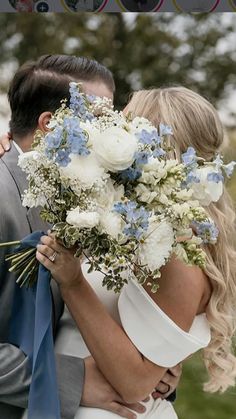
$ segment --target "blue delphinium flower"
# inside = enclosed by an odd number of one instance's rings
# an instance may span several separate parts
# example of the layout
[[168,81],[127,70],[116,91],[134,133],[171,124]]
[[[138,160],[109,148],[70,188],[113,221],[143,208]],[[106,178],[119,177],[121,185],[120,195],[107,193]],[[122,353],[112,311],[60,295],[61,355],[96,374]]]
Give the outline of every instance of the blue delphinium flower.
[[196,156],[196,152],[194,148],[189,146],[186,152],[182,154],[182,162],[187,166],[191,166],[191,167],[196,165],[196,161],[197,157]]
[[207,180],[213,182],[218,183],[224,181],[224,178],[221,172],[221,171],[217,172],[212,172],[208,173],[207,178]]
[[127,213],[127,211],[131,211],[136,209],[137,208],[137,204],[136,203],[132,201],[127,201],[129,202],[119,202],[114,204],[114,211],[118,213],[123,215]]
[[232,175],[232,174],[236,165],[236,161],[232,161],[226,165],[223,166],[223,168],[228,178],[229,177]]
[[58,165],[62,167],[66,167],[71,161],[70,157],[69,156],[69,150],[67,149],[62,149],[57,151],[55,160]]
[[159,128],[160,136],[173,135],[173,131],[171,127],[167,125],[161,123],[159,126]]
[[125,222],[126,220],[126,225],[123,231],[124,234],[129,237],[133,237],[139,239],[144,233],[148,229],[149,221],[149,212],[143,207],[137,208],[137,203],[130,201],[129,202],[123,203],[120,202],[114,205],[114,211],[119,213],[119,214],[123,215]]
[[192,223],[198,236],[202,239],[205,244],[210,243],[215,243],[217,239],[219,232],[219,231],[215,224],[208,221],[202,222],[197,222],[195,221]]
[[120,179],[125,182],[129,182],[136,181],[141,176],[142,172],[138,168],[134,167],[130,167],[125,170],[120,172],[119,175]]
[[47,151],[56,149],[60,147],[63,138],[62,131],[63,133],[63,129],[61,126],[57,126],[54,130],[48,133],[45,138],[46,150]]
[[220,155],[221,154],[217,154],[217,155],[214,161],[213,162],[217,169],[217,170],[221,170],[223,163],[223,161]]
[[186,180],[186,184],[193,183],[200,183],[200,178],[192,171],[190,171],[187,176]]
[[150,158],[150,153],[146,151],[140,151],[135,153],[135,165],[137,166],[141,166],[147,163],[148,161],[149,156]]
[[92,120],[94,116],[89,112],[85,97],[79,90],[78,85],[77,83],[71,81],[69,90],[70,94],[70,101],[69,106],[76,116],[79,116],[82,120],[86,121],[87,120]]
[[140,133],[136,134],[138,138],[140,143],[144,145],[150,145],[154,144],[158,145],[161,143],[161,139],[156,130],[154,130],[150,132],[144,129],[142,129],[142,130]]
[[80,119],[76,118],[71,117],[73,118],[65,118],[64,122],[64,126],[67,136],[66,140],[69,147],[71,153],[76,154],[82,155],[86,155],[90,154],[90,152],[87,147],[87,142],[88,140],[86,135],[84,131],[80,126],[79,120]]
[[154,158],[158,158],[163,156],[167,154],[166,153],[161,147],[159,147],[155,149],[152,154]]

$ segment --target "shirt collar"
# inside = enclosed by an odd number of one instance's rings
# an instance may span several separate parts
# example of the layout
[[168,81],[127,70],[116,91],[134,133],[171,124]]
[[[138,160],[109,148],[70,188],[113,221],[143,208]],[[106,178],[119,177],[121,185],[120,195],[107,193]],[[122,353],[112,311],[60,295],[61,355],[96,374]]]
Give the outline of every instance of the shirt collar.
[[23,154],[23,152],[19,145],[14,141],[13,142],[13,143],[15,147],[19,153],[19,154]]

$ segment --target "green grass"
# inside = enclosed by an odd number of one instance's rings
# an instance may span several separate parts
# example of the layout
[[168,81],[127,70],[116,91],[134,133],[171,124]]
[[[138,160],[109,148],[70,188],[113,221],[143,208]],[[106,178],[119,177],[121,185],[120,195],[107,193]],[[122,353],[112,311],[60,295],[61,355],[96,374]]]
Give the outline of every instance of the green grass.
[[204,392],[202,388],[207,377],[203,363],[199,355],[195,355],[192,359],[185,362],[181,382],[178,388],[177,400],[175,403],[175,408],[180,419],[236,419],[236,389],[232,389],[222,395],[220,394],[212,394]]

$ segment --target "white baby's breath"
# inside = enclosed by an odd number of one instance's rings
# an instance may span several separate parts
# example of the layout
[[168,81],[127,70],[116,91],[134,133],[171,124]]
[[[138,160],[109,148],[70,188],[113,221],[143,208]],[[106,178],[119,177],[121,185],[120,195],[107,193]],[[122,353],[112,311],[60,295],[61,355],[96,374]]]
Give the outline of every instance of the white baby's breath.
[[141,132],[143,130],[150,132],[156,131],[156,130],[153,126],[149,120],[143,117],[135,117],[131,122],[129,125],[130,132],[137,134]]
[[33,151],[26,152],[19,155],[18,160],[18,164],[20,168],[28,173],[32,173],[33,174],[42,164],[42,154],[37,151],[31,150]]

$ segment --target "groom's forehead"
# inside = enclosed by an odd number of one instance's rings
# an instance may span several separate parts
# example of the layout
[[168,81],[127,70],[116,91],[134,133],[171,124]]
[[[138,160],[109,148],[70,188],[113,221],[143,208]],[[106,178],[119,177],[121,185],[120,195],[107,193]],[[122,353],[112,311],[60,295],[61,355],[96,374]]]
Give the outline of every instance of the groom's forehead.
[[113,101],[114,98],[113,93],[109,88],[103,81],[99,80],[95,80],[93,81],[83,81],[82,84],[82,89],[84,92],[85,93],[89,95],[94,95],[100,97],[106,97],[111,100]]

